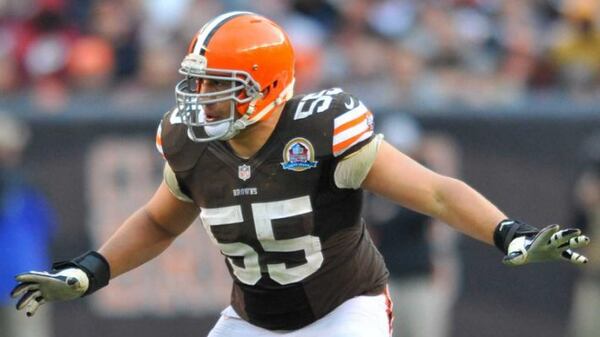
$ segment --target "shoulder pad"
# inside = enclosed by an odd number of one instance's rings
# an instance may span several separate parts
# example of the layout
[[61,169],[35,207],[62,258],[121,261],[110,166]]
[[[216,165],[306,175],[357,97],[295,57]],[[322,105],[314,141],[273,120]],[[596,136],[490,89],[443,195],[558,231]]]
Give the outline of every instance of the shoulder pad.
[[360,144],[364,145],[374,136],[374,125],[373,116],[371,112],[362,102],[352,95],[346,94],[340,95],[340,99],[335,114],[333,125],[333,131],[332,152],[335,157],[338,157],[345,153],[349,154],[362,147]]
[[168,162],[173,171],[178,172],[191,169],[196,163],[203,153],[209,143],[197,143],[190,140],[187,135],[187,126],[183,124],[176,107],[165,114],[162,119],[157,134],[157,147],[163,156]]
[[296,129],[307,130],[309,135],[322,135],[317,138],[325,137],[321,143],[328,147],[328,151],[336,157],[352,153],[368,142],[373,135],[374,124],[372,114],[359,99],[339,88],[333,88],[296,97],[291,101],[292,119]]

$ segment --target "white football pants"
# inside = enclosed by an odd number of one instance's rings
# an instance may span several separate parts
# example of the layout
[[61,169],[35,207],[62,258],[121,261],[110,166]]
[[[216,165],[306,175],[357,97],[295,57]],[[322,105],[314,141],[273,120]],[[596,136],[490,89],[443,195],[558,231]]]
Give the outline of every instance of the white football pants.
[[219,320],[207,337],[330,337],[391,337],[391,302],[385,294],[376,296],[358,296],[345,302],[325,316],[309,325],[295,331],[271,331],[253,325],[240,318],[230,305],[222,312]]

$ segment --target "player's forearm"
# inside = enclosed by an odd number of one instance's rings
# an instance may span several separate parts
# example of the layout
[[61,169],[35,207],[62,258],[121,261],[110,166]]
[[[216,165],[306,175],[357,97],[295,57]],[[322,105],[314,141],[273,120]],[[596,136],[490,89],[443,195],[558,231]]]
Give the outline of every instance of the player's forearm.
[[472,237],[493,245],[493,233],[496,226],[499,222],[507,218],[505,214],[479,193],[462,181],[453,178],[443,177],[439,181],[435,194],[435,207],[433,207],[431,215],[447,223],[462,232]]
[[166,249],[173,241],[176,237],[177,233],[168,232],[164,227],[160,226],[144,208],[141,208],[125,221],[121,226],[98,251],[103,255],[110,264],[111,279],[137,267],[154,258]]

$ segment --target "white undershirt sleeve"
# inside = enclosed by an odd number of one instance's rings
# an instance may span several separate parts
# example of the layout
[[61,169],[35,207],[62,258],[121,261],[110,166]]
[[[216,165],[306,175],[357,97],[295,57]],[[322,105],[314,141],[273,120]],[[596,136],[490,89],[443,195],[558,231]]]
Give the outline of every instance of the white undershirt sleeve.
[[375,160],[379,146],[383,138],[383,134],[378,134],[366,145],[359,150],[340,161],[337,165],[334,172],[334,179],[335,183],[338,188],[345,188],[358,189],[366,177],[372,166]]
[[181,191],[178,181],[174,172],[166,161],[163,172],[163,177],[166,184],[170,192],[178,199],[185,202],[193,203],[193,200],[189,198],[186,194]]

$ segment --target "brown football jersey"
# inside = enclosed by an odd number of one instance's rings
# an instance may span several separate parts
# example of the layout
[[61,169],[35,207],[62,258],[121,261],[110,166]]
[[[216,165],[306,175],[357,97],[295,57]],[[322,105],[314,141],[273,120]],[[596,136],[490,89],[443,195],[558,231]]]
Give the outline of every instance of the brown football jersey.
[[242,159],[235,155],[226,142],[195,143],[187,138],[187,129],[175,109],[164,116],[159,131],[163,154],[177,177],[180,189],[201,209],[200,217],[209,236],[221,250],[233,280],[231,305],[242,318],[257,326],[272,330],[294,330],[309,324],[322,317],[350,298],[360,295],[382,293],[388,274],[381,256],[374,246],[361,218],[362,190],[338,188],[334,181],[334,170],[339,161],[357,151],[373,139],[372,115],[359,100],[337,88],[295,97],[288,101],[273,133],[261,149],[252,158]]

